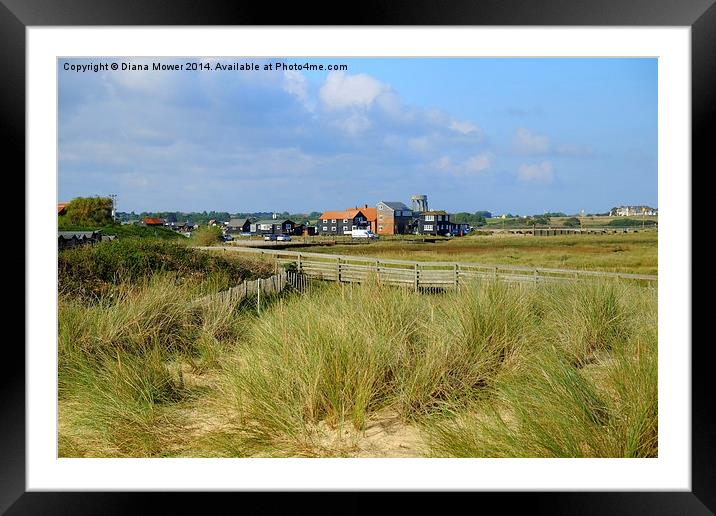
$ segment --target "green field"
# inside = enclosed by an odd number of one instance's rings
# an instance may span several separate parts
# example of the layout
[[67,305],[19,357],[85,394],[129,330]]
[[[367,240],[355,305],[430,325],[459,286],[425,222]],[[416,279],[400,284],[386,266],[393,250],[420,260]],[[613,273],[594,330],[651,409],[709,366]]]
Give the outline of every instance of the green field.
[[367,256],[404,260],[425,261],[445,261],[467,263],[532,266],[646,274],[657,274],[658,256],[658,234],[655,230],[635,233],[629,233],[536,237],[529,235],[504,235],[500,234],[471,236],[438,241],[433,243],[387,238],[383,237],[379,241],[355,245],[338,245],[326,247],[312,247],[306,251],[333,254]]

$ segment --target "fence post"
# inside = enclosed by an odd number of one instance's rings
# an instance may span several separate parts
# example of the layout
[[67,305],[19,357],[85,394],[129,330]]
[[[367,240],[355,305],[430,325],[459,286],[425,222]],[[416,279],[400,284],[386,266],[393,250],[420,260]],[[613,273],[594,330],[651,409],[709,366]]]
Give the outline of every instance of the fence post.
[[301,253],[299,252],[297,256],[298,266],[297,268],[299,273],[300,273],[302,269],[301,270],[302,265],[301,260]]
[[458,287],[458,265],[456,262],[454,265],[454,286],[457,287]]
[[414,288],[416,293],[418,292],[419,280],[419,263],[415,262],[415,269]]
[[497,269],[496,265],[494,268],[493,266],[493,277],[496,281],[498,277]]
[[257,283],[257,313],[260,314],[260,304],[261,284],[261,278],[258,278]]
[[380,283],[380,272],[379,261],[377,258],[375,262],[376,272],[376,278],[379,285]]
[[537,284],[538,282],[539,277],[538,276],[538,269],[534,269],[533,273],[534,279],[534,283]]
[[337,282],[341,283],[341,268],[340,257],[337,257],[336,260],[336,266]]

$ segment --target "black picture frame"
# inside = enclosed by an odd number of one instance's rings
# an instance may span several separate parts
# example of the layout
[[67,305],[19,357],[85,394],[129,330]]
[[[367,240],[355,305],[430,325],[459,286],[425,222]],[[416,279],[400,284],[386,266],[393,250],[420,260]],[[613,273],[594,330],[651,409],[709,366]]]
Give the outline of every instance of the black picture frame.
[[[444,3],[429,0],[361,2],[361,8],[352,10],[349,21],[341,15],[342,9],[331,10],[302,3],[287,3],[279,8],[273,4],[179,0],[172,1],[106,0],[0,0],[0,65],[2,69],[1,115],[5,161],[12,157],[17,169],[25,169],[25,29],[30,26],[198,25],[367,25],[640,26],[691,26],[692,60],[692,164],[704,172],[716,170],[707,128],[716,117],[716,7],[713,0],[463,0]],[[716,509],[716,427],[713,420],[715,389],[710,379],[709,338],[692,348],[692,492],[620,492],[478,493],[480,497],[494,500],[504,512],[526,504],[533,512],[555,514],[713,514]],[[6,368],[0,379],[2,389],[0,438],[0,512],[11,514],[115,514],[148,509],[146,502],[159,496],[163,513],[187,508],[187,493],[116,493],[25,492],[25,353],[19,352],[12,368]],[[341,501],[342,510],[357,512],[370,508],[358,492]],[[230,494],[201,498],[205,513],[215,504],[225,504]],[[260,502],[255,496],[241,493],[243,511]],[[271,497],[273,509],[280,498]]]

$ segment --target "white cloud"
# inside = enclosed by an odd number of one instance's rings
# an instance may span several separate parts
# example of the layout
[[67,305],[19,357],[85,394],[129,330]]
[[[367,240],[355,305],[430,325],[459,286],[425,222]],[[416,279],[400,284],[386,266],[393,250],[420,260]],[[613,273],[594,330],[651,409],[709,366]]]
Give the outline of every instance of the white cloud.
[[308,100],[308,81],[302,73],[295,71],[285,71],[284,74],[283,90],[295,97],[305,105]]
[[450,158],[447,156],[443,156],[435,162],[435,167],[443,171],[447,171],[451,170],[452,166],[452,162]]
[[525,128],[519,128],[516,132],[513,141],[514,145],[518,152],[526,154],[539,154],[549,152],[550,143],[548,136],[536,134]]
[[491,166],[495,156],[490,151],[468,157],[466,160],[456,163],[454,163],[449,156],[444,156],[433,162],[432,166],[445,173],[460,177],[465,177],[481,173],[487,171]]
[[519,167],[518,176],[520,180],[524,182],[541,183],[553,183],[554,177],[553,167],[550,161],[544,161],[539,164],[524,164]]
[[465,163],[465,171],[470,173],[475,172],[481,172],[486,170],[490,168],[492,161],[495,157],[490,153],[483,153],[478,155],[473,156],[467,159]]
[[371,126],[371,122],[366,116],[356,113],[355,113],[349,117],[338,122],[338,125],[343,131],[352,136],[359,134],[367,130]]
[[342,72],[330,72],[327,77],[326,81],[319,91],[320,99],[327,108],[336,110],[357,107],[368,108],[380,94],[388,90],[387,86],[367,74],[348,75]]
[[452,119],[449,125],[449,128],[464,135],[470,134],[478,131],[479,128],[474,124],[468,121],[460,121]]

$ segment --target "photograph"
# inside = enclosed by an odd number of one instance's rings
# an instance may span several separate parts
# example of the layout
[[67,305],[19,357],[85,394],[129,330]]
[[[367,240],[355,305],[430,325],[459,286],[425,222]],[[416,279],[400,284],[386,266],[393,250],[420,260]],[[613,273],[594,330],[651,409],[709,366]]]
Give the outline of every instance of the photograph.
[[57,458],[391,458],[568,458],[659,459],[659,118],[660,59],[656,57],[459,57],[115,56],[57,57],[57,395]]

